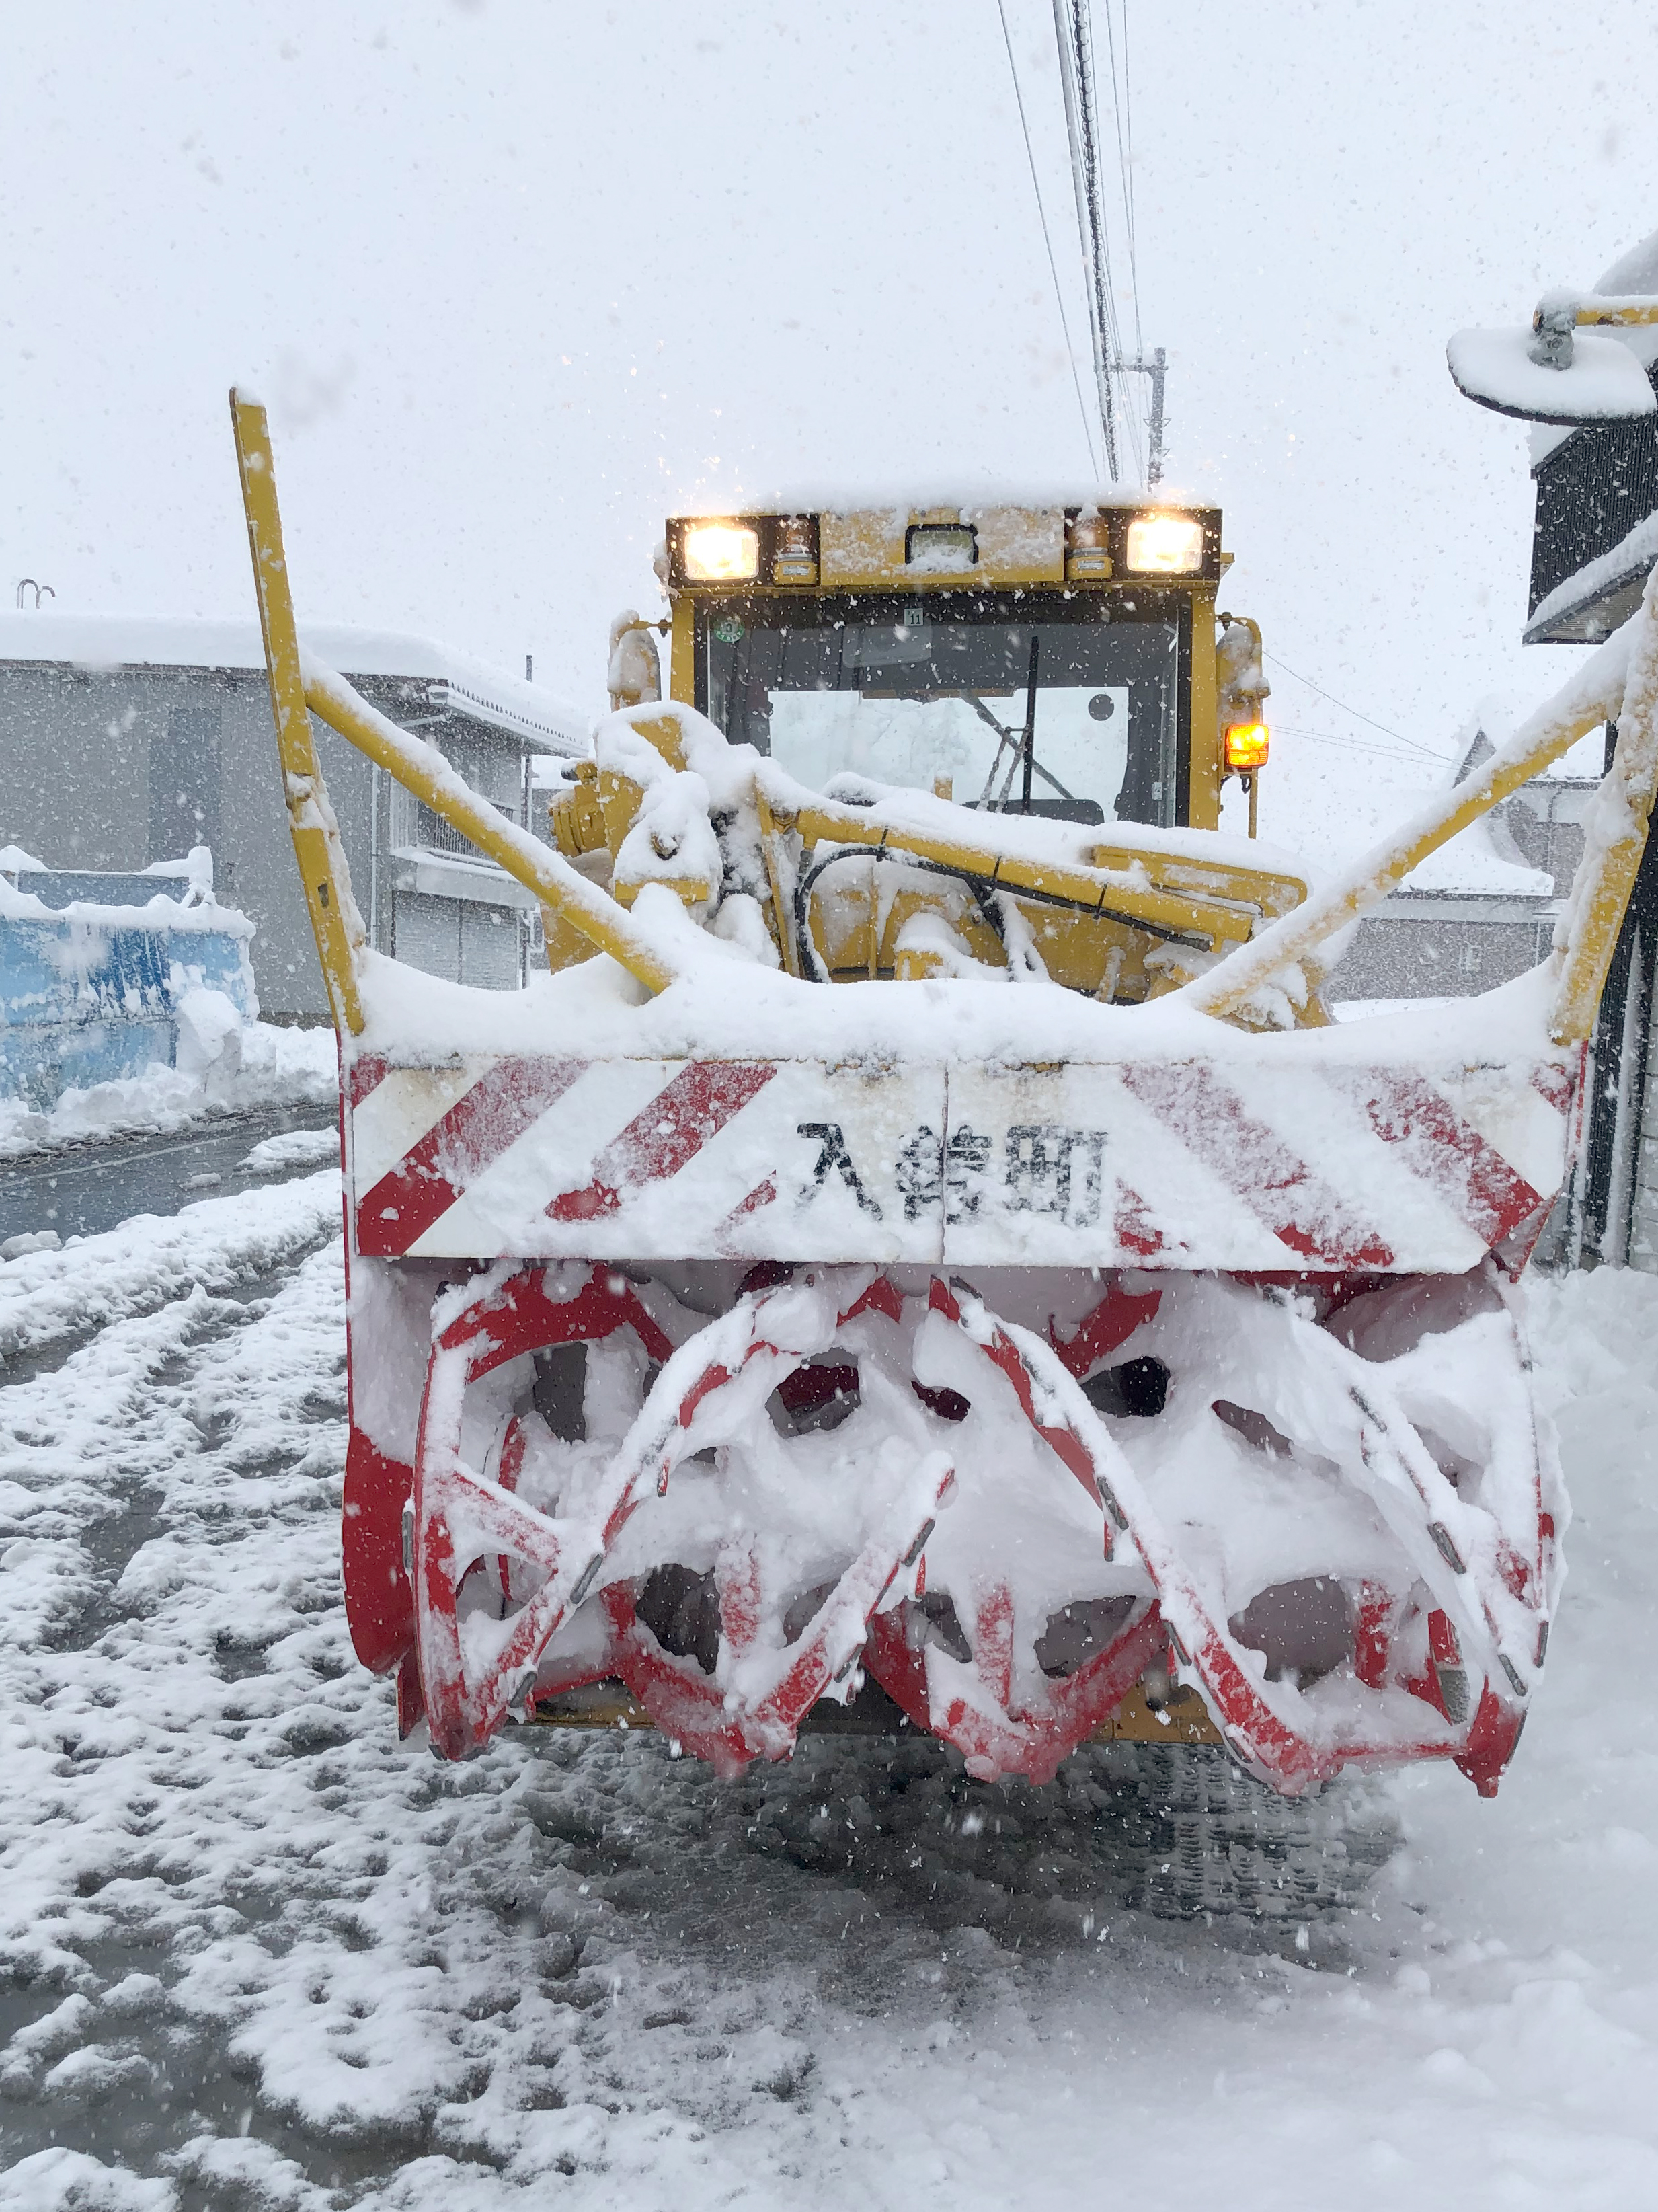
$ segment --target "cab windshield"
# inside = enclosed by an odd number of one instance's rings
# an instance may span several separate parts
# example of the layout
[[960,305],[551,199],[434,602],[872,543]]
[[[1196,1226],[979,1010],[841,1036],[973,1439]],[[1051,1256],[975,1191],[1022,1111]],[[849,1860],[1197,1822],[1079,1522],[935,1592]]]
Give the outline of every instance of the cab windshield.
[[929,790],[947,781],[955,799],[975,806],[1095,824],[1118,820],[1169,825],[1179,820],[1181,605],[1131,605],[1099,598],[937,594],[884,599],[734,599],[699,608],[698,688],[705,711],[732,743],[750,743],[814,789],[847,775]]

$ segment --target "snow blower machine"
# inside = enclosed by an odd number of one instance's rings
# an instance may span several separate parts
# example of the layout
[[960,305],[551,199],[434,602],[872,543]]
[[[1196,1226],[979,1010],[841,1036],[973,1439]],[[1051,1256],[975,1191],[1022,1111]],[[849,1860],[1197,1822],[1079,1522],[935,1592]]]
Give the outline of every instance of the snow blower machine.
[[[803,1728],[925,1730],[957,1747],[972,1777],[1046,1779],[1090,1740],[1215,1746],[1285,1797],[1351,1768],[1444,1758],[1494,1794],[1545,1665],[1566,1504],[1532,1390],[1515,1285],[1565,1180],[1588,1039],[1658,771],[1658,645],[1649,603],[1509,744],[1357,868],[1313,886],[1296,864],[1219,827],[1229,778],[1254,795],[1268,753],[1258,632],[1222,613],[1219,514],[1163,501],[738,514],[670,520],[659,569],[671,612],[671,696],[660,698],[653,625],[623,617],[611,637],[612,711],[555,790],[548,834],[532,835],[304,650],[295,630],[264,410],[232,397],[289,824],[341,1047],[351,1411],[343,1512],[344,1595],[361,1662],[395,1677],[399,1726],[462,1759],[512,1721],[654,1727],[723,1772],[787,1757]],[[1333,1024],[1321,994],[1339,933],[1436,848],[1604,721],[1618,740],[1558,949],[1529,976],[1441,1009]],[[314,715],[536,896],[548,966],[517,990],[477,989],[419,973],[367,945],[317,761]]]

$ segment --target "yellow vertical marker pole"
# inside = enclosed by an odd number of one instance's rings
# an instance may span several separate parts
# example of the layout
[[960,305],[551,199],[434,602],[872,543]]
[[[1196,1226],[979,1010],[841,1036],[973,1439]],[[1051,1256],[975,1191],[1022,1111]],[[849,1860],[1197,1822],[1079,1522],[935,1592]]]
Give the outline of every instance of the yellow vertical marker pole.
[[1594,1035],[1607,978],[1647,846],[1658,795],[1658,580],[1649,577],[1643,598],[1622,703],[1616,714],[1617,734],[1613,757],[1587,817],[1585,853],[1573,885],[1551,1025],[1552,1040],[1563,1046],[1583,1042]]
[[337,829],[319,769],[305,697],[296,629],[284,552],[267,421],[264,407],[232,389],[230,402],[278,750],[293,844],[337,1030],[361,1033],[365,1023],[356,979],[355,953],[363,936]]
[[1218,697],[1215,651],[1204,641],[1214,638],[1216,592],[1212,587],[1193,593],[1190,704],[1191,715],[1187,819],[1193,828],[1215,830],[1219,828],[1224,774],[1223,745],[1218,726]]

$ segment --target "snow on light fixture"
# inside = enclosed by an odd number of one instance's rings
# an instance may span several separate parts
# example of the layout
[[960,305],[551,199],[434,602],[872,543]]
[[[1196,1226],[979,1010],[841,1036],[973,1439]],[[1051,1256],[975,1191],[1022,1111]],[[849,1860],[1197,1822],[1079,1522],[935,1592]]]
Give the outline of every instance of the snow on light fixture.
[[1102,514],[1081,513],[1067,520],[1065,576],[1069,580],[1108,580],[1114,571],[1109,551],[1108,524]]
[[812,520],[804,517],[792,517],[781,519],[777,526],[776,545],[772,570],[774,582],[787,585],[815,585],[818,580],[818,560],[816,532]]
[[906,531],[905,557],[908,568],[920,574],[967,573],[978,562],[977,532],[972,525],[924,523],[911,525]]
[[1138,516],[1128,526],[1127,539],[1127,567],[1131,572],[1145,574],[1194,574],[1202,569],[1204,556],[1204,530],[1201,521],[1187,516],[1163,514]]

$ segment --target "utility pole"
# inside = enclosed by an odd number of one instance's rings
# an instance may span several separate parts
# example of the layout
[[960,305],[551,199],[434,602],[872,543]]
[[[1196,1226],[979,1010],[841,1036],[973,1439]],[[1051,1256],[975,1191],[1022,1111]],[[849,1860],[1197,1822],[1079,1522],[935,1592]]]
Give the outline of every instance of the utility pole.
[[1166,349],[1158,346],[1151,361],[1120,359],[1111,365],[1117,374],[1134,373],[1145,374],[1151,380],[1151,393],[1148,426],[1147,487],[1154,487],[1161,482],[1164,456],[1165,392],[1167,369]]

